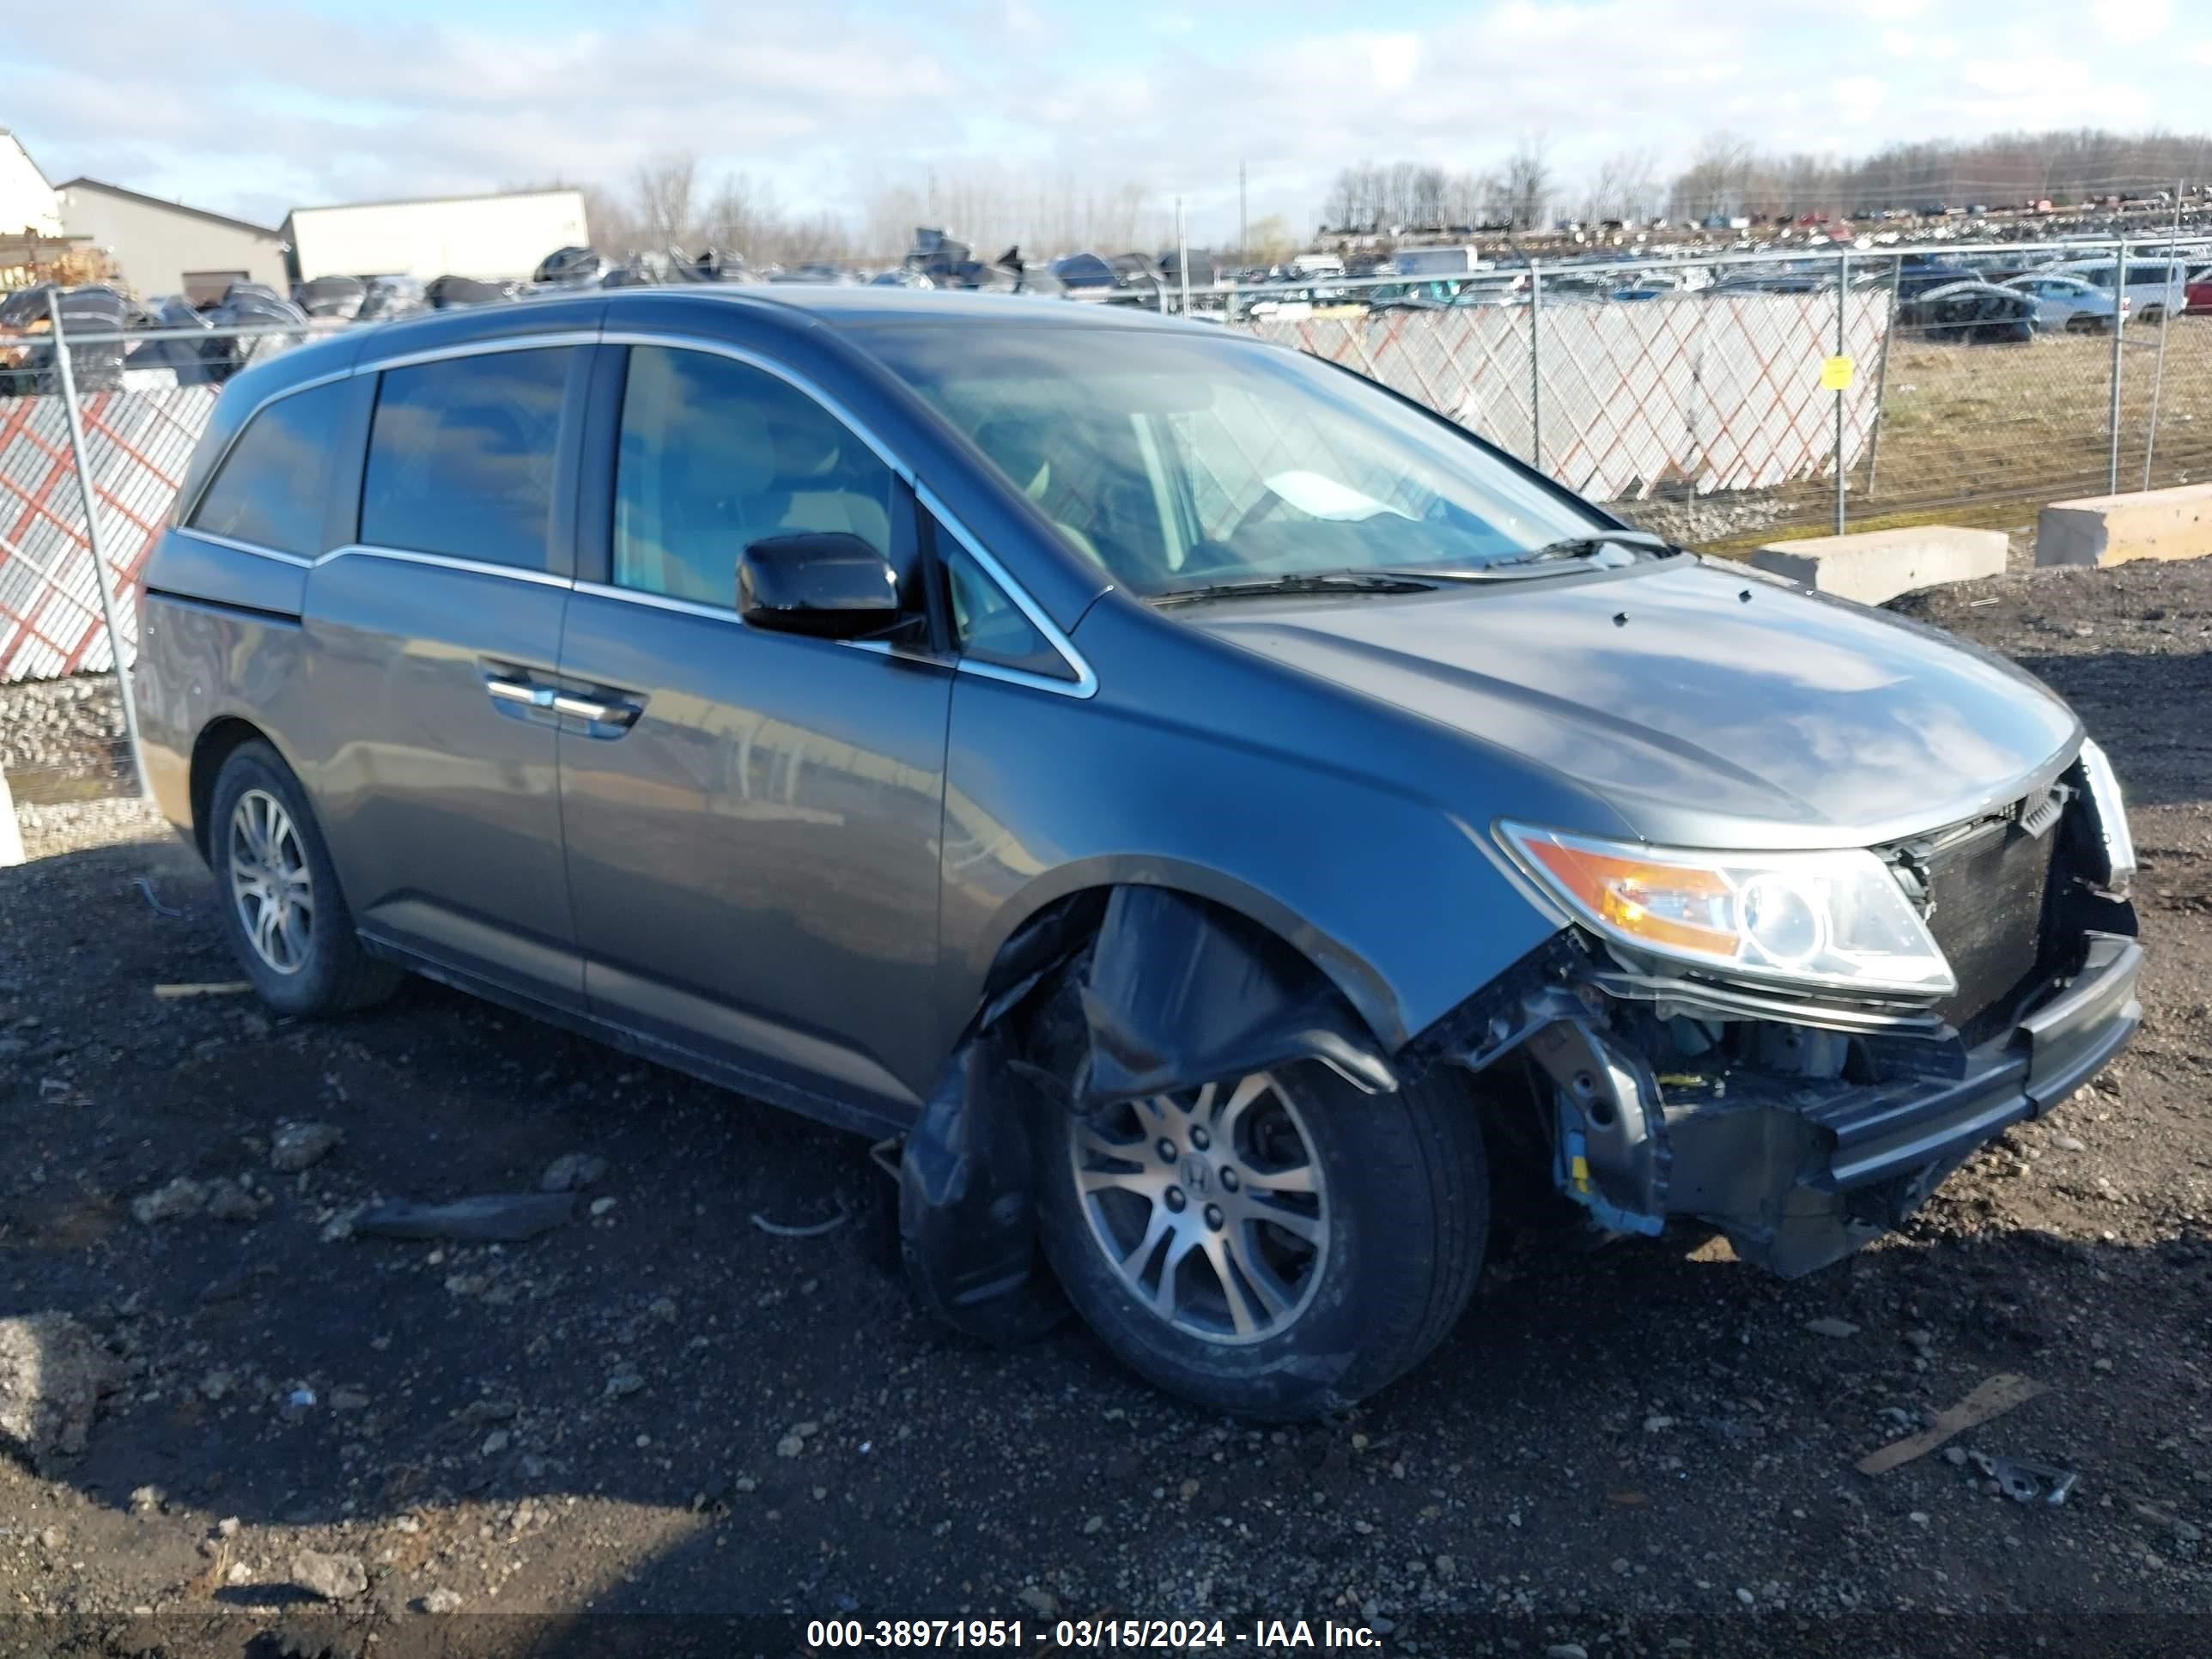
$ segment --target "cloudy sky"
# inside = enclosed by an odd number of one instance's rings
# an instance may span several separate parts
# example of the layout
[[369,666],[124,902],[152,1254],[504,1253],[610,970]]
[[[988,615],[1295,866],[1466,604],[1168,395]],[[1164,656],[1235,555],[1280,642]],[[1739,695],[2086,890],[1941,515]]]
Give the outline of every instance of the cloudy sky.
[[1250,167],[1252,210],[1310,225],[1337,167],[1409,157],[1458,169],[1486,167],[1524,135],[1542,135],[1561,173],[1576,179],[1613,151],[1644,147],[1671,173],[1707,131],[1728,128],[1765,147],[1854,154],[1899,139],[2080,125],[2189,130],[2212,124],[2212,0],[1402,0],[1367,7],[1332,0],[810,0],[804,5],[696,4],[680,0],[231,0],[198,21],[166,0],[102,0],[96,30],[68,6],[21,6],[10,19],[0,115],[56,181],[81,173],[273,223],[293,204],[480,191],[549,179],[622,184],[648,158],[690,149],[709,176],[736,168],[775,183],[786,203],[846,210],[873,188],[989,161],[1023,174],[1188,198],[1196,238],[1233,225],[1239,160]]

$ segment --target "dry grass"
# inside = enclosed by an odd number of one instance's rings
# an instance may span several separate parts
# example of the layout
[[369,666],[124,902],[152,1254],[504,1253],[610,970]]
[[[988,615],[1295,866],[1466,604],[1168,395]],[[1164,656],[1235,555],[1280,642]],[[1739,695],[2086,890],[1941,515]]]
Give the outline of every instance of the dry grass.
[[[1873,489],[1861,492],[1869,511],[2002,498],[2051,500],[2084,488],[2103,493],[2109,465],[2113,347],[2109,337],[2057,335],[2014,347],[1897,343],[1891,350]],[[2159,428],[2152,475],[2154,486],[2200,480],[2212,471],[2212,318],[2176,318],[2169,326],[2162,378],[2157,374],[2159,330],[2138,325],[2127,331],[2121,349],[2121,485],[2139,489],[2156,381]]]
[[[1863,458],[1849,479],[1848,523],[1853,532],[1935,522],[2018,530],[2047,501],[2106,493],[2109,477],[2112,345],[2110,337],[2059,335],[2019,345],[1942,344],[1899,339],[1892,347],[1884,392],[1882,427],[1872,463]],[[2212,479],[2212,316],[2173,318],[2168,328],[2162,377],[2158,374],[2158,329],[2140,325],[2128,329],[2122,345],[2120,489],[2141,489],[2155,380],[2159,417],[2150,483],[2154,488]],[[1833,485],[1810,480],[1786,492],[1793,508],[1789,522],[1718,544],[1724,548],[1830,532]]]

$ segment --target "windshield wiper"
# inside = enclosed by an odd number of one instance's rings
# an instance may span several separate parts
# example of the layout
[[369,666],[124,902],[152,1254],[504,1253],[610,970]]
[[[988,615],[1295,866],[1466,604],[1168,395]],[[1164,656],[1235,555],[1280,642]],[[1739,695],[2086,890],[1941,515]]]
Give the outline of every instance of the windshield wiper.
[[1333,571],[1295,573],[1174,589],[1153,597],[1160,604],[1247,597],[1364,592],[1412,592],[1436,591],[1435,580],[1406,572],[1346,569]]
[[1562,538],[1514,556],[1487,561],[1485,568],[1522,566],[1595,557],[1609,547],[1624,547],[1664,554],[1674,550],[1672,544],[1661,537],[1649,532],[1623,530],[1589,536]]

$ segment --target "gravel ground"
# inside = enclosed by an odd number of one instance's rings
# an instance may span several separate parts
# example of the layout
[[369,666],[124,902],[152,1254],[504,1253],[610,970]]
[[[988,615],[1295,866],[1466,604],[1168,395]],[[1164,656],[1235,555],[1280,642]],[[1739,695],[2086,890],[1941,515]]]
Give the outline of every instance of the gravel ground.
[[[1076,1327],[1010,1353],[970,1346],[911,1310],[897,1278],[893,1191],[860,1144],[426,985],[343,1024],[274,1024],[245,996],[155,997],[156,985],[232,981],[204,872],[137,808],[104,804],[26,812],[33,861],[0,881],[0,1650],[101,1653],[605,1652],[642,1631],[637,1652],[794,1650],[711,1614],[1019,1617],[1030,1652],[1051,1614],[1221,1618],[1232,1648],[1263,1619],[1335,1620],[1401,1653],[2201,1653],[2212,1590],[2201,1528],[2212,1522],[2212,1120],[2203,1099],[2212,1036],[2212,567],[1998,578],[1911,607],[2018,657],[2075,701],[2117,757],[2143,852],[2148,1029],[2116,1076],[1974,1159],[1905,1234],[1803,1282],[1778,1283],[1696,1236],[1587,1251],[1555,1231],[1502,1236],[1468,1317],[1415,1375],[1339,1422],[1262,1431],[1182,1407],[1132,1381]],[[566,1154],[596,1159],[568,1222],[526,1243],[455,1244],[348,1236],[364,1201],[533,1190]],[[2029,1376],[2048,1392],[1882,1476],[1852,1465],[1999,1372]],[[2079,1473],[2063,1507],[1999,1497],[1966,1452],[2023,1457]],[[8,1418],[27,1363],[42,1367],[48,1416]],[[832,1231],[787,1238],[757,1227],[842,1217]]]

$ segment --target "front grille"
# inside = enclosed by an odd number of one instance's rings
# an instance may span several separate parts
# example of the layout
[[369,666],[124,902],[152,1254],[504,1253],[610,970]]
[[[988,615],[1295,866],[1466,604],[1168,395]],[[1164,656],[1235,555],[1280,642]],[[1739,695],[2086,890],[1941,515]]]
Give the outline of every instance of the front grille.
[[1996,1034],[2018,997],[2041,970],[2047,900],[2058,835],[2047,827],[2043,836],[2031,835],[2009,818],[1991,823],[1932,854],[1926,863],[1926,880],[1932,907],[1928,917],[1929,930],[1951,966],[1960,988],[1936,1010],[1972,1044]]

